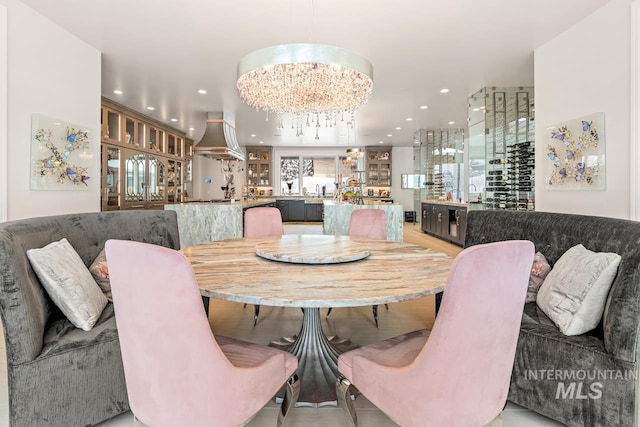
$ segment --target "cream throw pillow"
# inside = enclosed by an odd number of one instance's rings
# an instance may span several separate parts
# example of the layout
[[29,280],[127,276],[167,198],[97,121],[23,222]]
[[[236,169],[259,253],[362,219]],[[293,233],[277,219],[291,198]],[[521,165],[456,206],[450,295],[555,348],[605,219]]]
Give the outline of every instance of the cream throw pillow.
[[539,290],[536,301],[541,310],[557,325],[562,333],[566,335],[580,335],[595,328],[602,317],[607,296],[616,274],[621,257],[614,253],[598,253],[588,250],[581,244],[568,249],[556,263],[545,279]]
[[27,254],[32,267],[52,300],[69,320],[77,327],[87,331],[92,329],[107,303],[107,299],[104,295],[80,257],[68,241],[64,238],[59,241],[51,243],[42,248],[28,250]]

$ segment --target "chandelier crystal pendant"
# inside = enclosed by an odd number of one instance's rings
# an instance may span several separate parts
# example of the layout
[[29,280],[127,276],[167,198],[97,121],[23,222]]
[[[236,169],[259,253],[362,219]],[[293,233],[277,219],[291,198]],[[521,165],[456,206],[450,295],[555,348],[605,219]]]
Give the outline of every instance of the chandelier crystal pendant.
[[250,53],[240,60],[237,70],[237,86],[241,99],[251,107],[280,115],[286,113],[297,114],[334,115],[343,112],[351,113],[368,101],[373,87],[373,66],[367,59],[351,51],[333,46],[313,44],[289,44],[268,47]]
[[355,147],[351,148],[347,148],[347,151],[346,149],[347,156],[354,158],[360,158],[364,156],[364,152],[359,148]]

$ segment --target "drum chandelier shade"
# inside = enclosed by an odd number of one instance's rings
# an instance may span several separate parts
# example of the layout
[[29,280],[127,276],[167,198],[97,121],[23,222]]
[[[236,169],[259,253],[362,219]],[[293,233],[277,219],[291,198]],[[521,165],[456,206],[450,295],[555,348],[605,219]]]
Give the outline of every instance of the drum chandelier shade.
[[268,47],[250,53],[240,60],[237,70],[238,77],[237,86],[241,99],[248,105],[257,109],[278,114],[288,113],[299,114],[333,114],[343,112],[352,112],[367,102],[372,91],[373,83],[373,66],[367,59],[353,52],[338,47],[314,44],[289,44]]

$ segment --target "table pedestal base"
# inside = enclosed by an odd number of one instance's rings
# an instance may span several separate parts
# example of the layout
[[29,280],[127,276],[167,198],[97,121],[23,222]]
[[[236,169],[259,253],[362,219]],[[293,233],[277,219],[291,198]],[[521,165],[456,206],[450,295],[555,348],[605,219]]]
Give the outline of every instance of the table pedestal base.
[[338,355],[347,351],[359,347],[348,339],[341,339],[337,337],[328,337],[323,333],[320,316],[319,308],[304,308],[302,329],[298,335],[290,338],[283,338],[278,341],[273,341],[270,345],[292,353],[298,358],[299,365],[297,371],[301,384],[301,392],[296,406],[312,406],[317,407],[329,405],[337,406],[337,400],[335,387],[337,378],[339,374],[337,364]]

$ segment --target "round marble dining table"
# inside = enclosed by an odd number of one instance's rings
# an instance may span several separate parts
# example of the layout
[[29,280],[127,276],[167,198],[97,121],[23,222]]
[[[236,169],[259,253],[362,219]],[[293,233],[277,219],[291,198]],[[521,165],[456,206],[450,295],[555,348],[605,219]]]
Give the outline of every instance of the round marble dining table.
[[337,362],[338,355],[358,346],[345,339],[326,336],[322,329],[319,309],[325,307],[349,307],[374,305],[405,301],[441,292],[444,288],[453,259],[446,254],[419,246],[400,242],[349,238],[345,236],[313,235],[283,235],[283,237],[234,239],[205,243],[180,250],[190,261],[203,296],[249,304],[304,308],[303,320],[300,332],[296,337],[271,343],[295,354],[299,361],[298,375],[301,380],[301,392],[298,403],[319,406],[336,403],[335,382],[338,375]]

